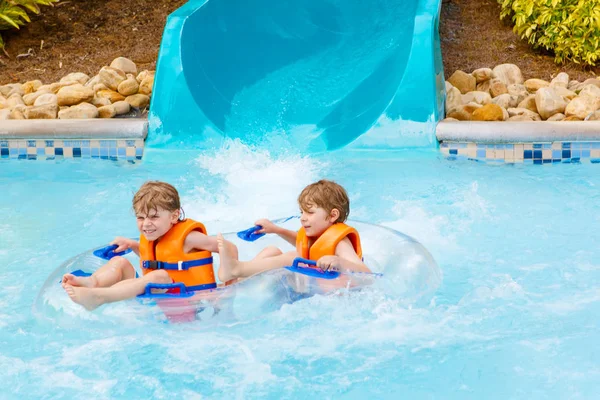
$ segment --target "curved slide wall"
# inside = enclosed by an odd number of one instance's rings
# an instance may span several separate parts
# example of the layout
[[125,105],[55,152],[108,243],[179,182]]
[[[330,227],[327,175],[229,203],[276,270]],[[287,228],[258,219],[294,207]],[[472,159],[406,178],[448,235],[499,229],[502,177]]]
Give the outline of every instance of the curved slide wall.
[[225,138],[238,138],[246,143],[276,150],[290,146],[309,152],[339,149],[348,146],[354,148],[396,148],[435,145],[435,123],[442,114],[444,85],[438,30],[438,19],[441,0],[279,0],[191,0],[169,16],[161,44],[150,112],[150,140],[163,143],[184,142],[196,147],[220,146]]

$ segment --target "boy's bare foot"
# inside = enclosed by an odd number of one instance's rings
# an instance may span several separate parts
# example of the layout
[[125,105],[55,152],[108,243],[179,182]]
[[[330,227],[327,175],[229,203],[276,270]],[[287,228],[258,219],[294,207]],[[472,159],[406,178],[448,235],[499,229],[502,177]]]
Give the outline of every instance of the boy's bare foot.
[[81,305],[89,311],[93,310],[102,304],[101,299],[95,294],[93,289],[82,287],[75,287],[67,284],[63,286],[65,290],[73,302]]
[[64,275],[61,283],[64,288],[67,285],[78,287],[83,287],[92,288],[97,286],[97,282],[96,278],[92,275],[92,276],[83,277],[74,275],[69,273]]
[[218,271],[218,279],[225,283],[237,277],[235,273],[237,270],[240,263],[235,257],[236,252],[235,251],[234,244],[228,241],[223,238],[222,234],[219,233],[217,236],[218,250],[219,248],[220,265]]

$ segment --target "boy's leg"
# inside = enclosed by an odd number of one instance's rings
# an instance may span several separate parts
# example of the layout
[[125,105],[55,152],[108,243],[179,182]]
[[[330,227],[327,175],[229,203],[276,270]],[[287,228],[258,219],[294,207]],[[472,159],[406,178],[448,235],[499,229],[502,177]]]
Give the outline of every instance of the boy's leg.
[[100,287],[94,288],[78,287],[67,284],[64,285],[65,290],[73,301],[84,306],[87,310],[92,310],[103,304],[119,301],[135,297],[140,294],[144,293],[147,284],[152,283],[158,283],[165,284],[173,281],[165,270],[157,270],[149,273],[140,278],[134,279],[128,279],[110,287]]
[[237,260],[233,253],[233,244],[224,239],[220,233],[217,237],[219,250],[220,264],[218,275],[220,280],[225,282],[231,280],[229,279],[248,277],[258,273],[291,265],[294,259],[297,255],[296,251],[289,252],[266,258],[256,258],[250,261],[244,262]]
[[124,257],[117,256],[112,258],[89,277],[80,277],[70,274],[66,274],[63,276],[62,283],[63,287],[66,285],[92,288],[95,287],[108,287],[123,280],[135,278],[135,270],[131,263]]
[[254,260],[262,259],[277,256],[282,254],[282,251],[278,248],[274,246],[268,246],[259,252],[253,259]]

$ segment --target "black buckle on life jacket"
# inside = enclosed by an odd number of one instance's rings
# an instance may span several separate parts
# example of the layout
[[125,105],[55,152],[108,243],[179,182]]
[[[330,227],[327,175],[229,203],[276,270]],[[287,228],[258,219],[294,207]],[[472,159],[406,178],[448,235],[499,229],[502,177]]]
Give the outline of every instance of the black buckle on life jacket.
[[155,270],[164,268],[161,261],[151,260],[149,261],[144,261],[143,264],[143,268],[146,269]]

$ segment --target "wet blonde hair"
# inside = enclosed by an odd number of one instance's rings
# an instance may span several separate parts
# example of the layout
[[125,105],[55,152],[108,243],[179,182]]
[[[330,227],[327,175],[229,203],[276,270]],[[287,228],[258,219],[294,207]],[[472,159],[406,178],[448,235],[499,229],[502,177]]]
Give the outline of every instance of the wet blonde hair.
[[349,214],[350,209],[349,198],[345,189],[340,185],[332,181],[326,180],[322,180],[309,185],[303,189],[298,198],[298,202],[302,210],[306,210],[312,206],[323,208],[329,213],[334,209],[338,210],[340,214],[335,223],[341,222],[345,222]]
[[147,215],[151,211],[165,210],[170,212],[178,210],[181,208],[179,195],[175,187],[165,182],[157,181],[146,181],[140,188],[133,197],[133,209],[136,214],[142,213]]

